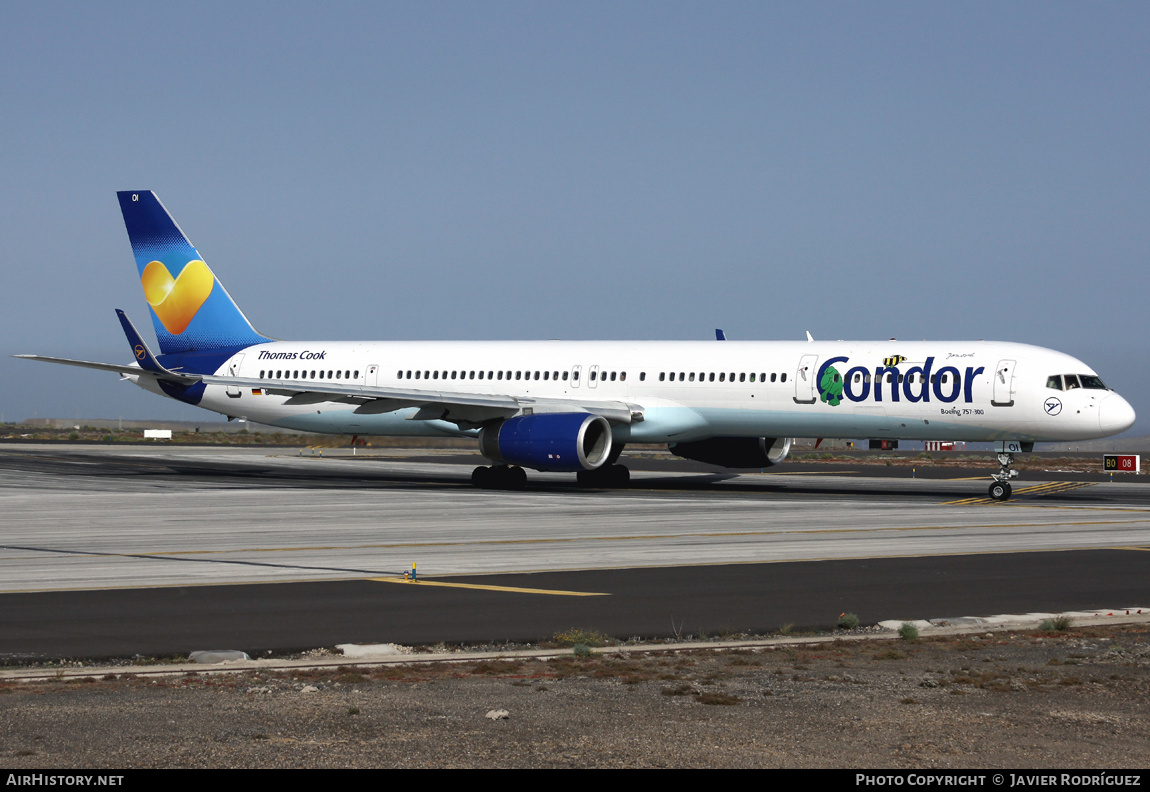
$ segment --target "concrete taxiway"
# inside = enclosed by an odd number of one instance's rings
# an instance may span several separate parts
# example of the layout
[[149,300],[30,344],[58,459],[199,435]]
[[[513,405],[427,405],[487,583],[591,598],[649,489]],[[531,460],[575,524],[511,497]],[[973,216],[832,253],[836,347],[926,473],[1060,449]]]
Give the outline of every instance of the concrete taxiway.
[[401,574],[417,562],[419,574],[430,576],[1106,548],[1150,545],[1150,487],[1134,483],[1023,482],[1008,505],[986,503],[982,482],[776,474],[721,478],[699,473],[635,473],[632,487],[619,491],[577,489],[569,476],[533,474],[531,488],[518,492],[474,490],[467,481],[472,466],[380,458],[334,458],[245,449],[19,447],[0,451],[0,553],[3,565],[0,590],[9,592],[352,579]]
[[[569,476],[532,474],[526,491],[478,491],[468,484],[473,460],[450,455],[398,452],[351,457],[283,449],[0,445],[0,596],[28,636],[55,634],[38,628],[49,613],[76,613],[79,602],[98,603],[85,621],[122,618],[125,603],[167,624],[163,629],[176,645],[180,625],[201,624],[201,635],[223,638],[216,629],[242,587],[248,603],[264,601],[287,632],[258,645],[295,646],[349,640],[396,640],[382,628],[368,638],[326,630],[357,610],[406,607],[420,640],[475,640],[474,628],[500,607],[511,624],[523,620],[499,598],[511,595],[564,602],[547,606],[561,628],[578,622],[581,613],[628,611],[619,591],[649,602],[649,592],[665,592],[669,602],[690,592],[703,601],[718,591],[749,592],[778,604],[794,591],[811,603],[804,580],[824,595],[844,579],[870,580],[872,589],[856,588],[846,608],[883,589],[875,603],[890,602],[875,618],[925,617],[908,600],[940,582],[938,570],[955,569],[974,595],[1010,590],[1013,579],[1026,580],[1027,611],[1111,606],[1134,603],[1150,565],[1150,489],[1141,482],[1022,481],[1008,505],[986,502],[984,480],[917,479],[787,472],[786,465],[767,475],[730,476],[684,466],[684,472],[648,470],[637,460],[630,489],[582,491]],[[426,586],[413,602],[410,591],[381,603],[378,592],[415,564],[421,577],[471,585],[431,594]],[[1083,564],[1118,588],[1082,591],[1070,581]],[[292,614],[306,611],[320,631],[292,636]],[[612,605],[595,604],[572,593],[606,595]],[[931,608],[949,607],[944,594],[933,588]],[[805,615],[779,614],[785,622],[815,623]],[[882,585],[883,575],[905,581],[896,591]],[[655,607],[661,630],[673,608]],[[757,582],[772,563],[770,591]],[[625,620],[625,628],[642,631],[641,620]],[[1078,599],[1053,596],[1075,589]],[[818,607],[839,607],[835,596]],[[722,628],[743,629],[736,619]]]

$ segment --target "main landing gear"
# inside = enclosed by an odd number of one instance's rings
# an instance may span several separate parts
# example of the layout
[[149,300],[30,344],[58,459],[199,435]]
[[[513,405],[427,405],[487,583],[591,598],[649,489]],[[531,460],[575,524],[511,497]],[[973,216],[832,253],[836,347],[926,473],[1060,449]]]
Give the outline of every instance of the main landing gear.
[[[527,480],[526,471],[520,466],[496,465],[494,466],[481,466],[474,469],[471,478],[472,485],[481,489],[520,490],[524,488]],[[577,473],[577,480],[580,486],[598,488],[619,488],[627,486],[630,477],[628,468],[618,464],[609,464],[594,470],[582,470]]]
[[582,470],[577,473],[577,481],[580,486],[602,488],[619,488],[627,486],[629,482],[629,471],[626,466],[618,464],[609,464],[593,470]]
[[497,466],[481,466],[474,469],[471,478],[473,486],[484,489],[522,490],[528,480],[524,468],[517,466],[499,465]]
[[997,455],[1000,466],[1000,472],[992,476],[994,480],[989,489],[989,495],[993,500],[1006,501],[1011,497],[1012,489],[1009,480],[1019,475],[1018,470],[1012,470],[1011,466],[1014,462],[1014,453],[1001,452]]

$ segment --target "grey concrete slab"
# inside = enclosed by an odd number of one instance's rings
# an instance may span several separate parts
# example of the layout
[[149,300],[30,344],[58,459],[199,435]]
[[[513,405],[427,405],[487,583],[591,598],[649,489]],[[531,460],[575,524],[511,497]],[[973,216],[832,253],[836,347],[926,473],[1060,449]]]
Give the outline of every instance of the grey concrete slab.
[[1080,549],[1150,545],[1150,487],[1128,483],[1095,483],[1072,490],[1021,497],[1007,505],[946,503],[985,494],[983,482],[785,474],[717,478],[704,473],[636,472],[631,489],[583,491],[573,486],[571,476],[532,474],[530,488],[521,492],[477,491],[468,485],[471,465],[435,463],[435,454],[376,454],[375,458],[322,457],[246,448],[0,446],[0,591],[13,592],[352,579],[400,574],[415,561],[424,576],[478,574]]

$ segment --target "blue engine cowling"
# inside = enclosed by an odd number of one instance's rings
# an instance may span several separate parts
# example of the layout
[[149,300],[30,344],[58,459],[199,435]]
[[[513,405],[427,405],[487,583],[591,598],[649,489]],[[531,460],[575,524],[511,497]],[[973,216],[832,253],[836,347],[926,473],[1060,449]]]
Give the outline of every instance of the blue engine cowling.
[[486,457],[495,461],[543,471],[572,472],[600,468],[609,458],[612,445],[612,433],[608,421],[601,416],[584,413],[544,413],[519,416],[482,428],[480,435],[480,451]]
[[669,449],[673,454],[685,458],[730,468],[765,468],[781,463],[790,452],[792,438],[753,438],[717,437],[705,440],[671,445]]

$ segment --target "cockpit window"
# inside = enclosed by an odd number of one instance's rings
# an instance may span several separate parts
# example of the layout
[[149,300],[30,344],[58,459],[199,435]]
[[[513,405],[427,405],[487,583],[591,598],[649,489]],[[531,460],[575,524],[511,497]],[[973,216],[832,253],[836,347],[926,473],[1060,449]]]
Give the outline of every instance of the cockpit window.
[[1092,389],[1107,389],[1106,387],[1100,378],[1094,375],[1078,375],[1083,388]]
[[1065,385],[1065,389],[1069,391],[1080,387],[1079,381],[1077,375],[1071,375],[1064,375]]
[[1046,387],[1052,389],[1059,390],[1063,390],[1061,375],[1052,375],[1048,377]]

